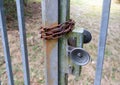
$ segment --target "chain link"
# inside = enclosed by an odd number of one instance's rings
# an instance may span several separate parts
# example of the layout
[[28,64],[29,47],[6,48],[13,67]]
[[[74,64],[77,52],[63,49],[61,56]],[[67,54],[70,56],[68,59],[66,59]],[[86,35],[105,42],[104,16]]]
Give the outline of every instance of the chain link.
[[73,30],[75,23],[75,21],[71,19],[69,19],[69,20],[56,26],[52,27],[41,27],[40,30],[41,38],[49,40],[52,39],[57,39],[68,33]]

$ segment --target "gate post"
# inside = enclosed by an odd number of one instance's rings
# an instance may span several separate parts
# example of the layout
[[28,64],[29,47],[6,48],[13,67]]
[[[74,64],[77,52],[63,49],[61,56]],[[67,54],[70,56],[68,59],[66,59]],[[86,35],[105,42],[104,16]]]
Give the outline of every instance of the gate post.
[[[47,40],[45,41],[46,45],[46,56],[45,60],[46,64],[46,85],[68,85],[68,75],[71,74],[76,76],[74,77],[79,77],[81,72],[81,66],[87,64],[90,58],[89,54],[84,50],[82,48],[83,44],[83,40],[84,34],[85,33],[84,29],[76,29],[78,30],[73,30],[71,33],[64,35],[63,34],[61,38],[54,40]],[[42,0],[42,21],[44,26],[51,26],[49,27],[57,26],[58,24],[66,22],[70,17],[70,0]],[[73,43],[75,43],[75,45],[69,44],[69,39],[73,38]],[[86,35],[85,37],[88,38],[90,37]],[[72,47],[72,50],[68,48],[71,47]],[[75,60],[78,59],[80,60]],[[91,41],[91,38],[90,39]],[[88,44],[88,41],[87,42]]]
[[[58,53],[59,51],[58,56],[59,56],[58,63],[59,69],[58,67],[59,74],[58,78],[59,80],[58,85],[68,85],[68,75],[70,74],[75,75],[76,77],[76,78],[80,76],[81,70],[81,66],[79,66],[75,64],[71,61],[70,56],[69,58],[66,52],[67,48],[68,50],[67,45],[67,43],[69,38],[76,38],[77,40],[75,43],[77,44],[75,45],[81,48],[82,48],[83,42],[83,36],[82,38],[83,34],[83,31],[79,32],[81,30],[79,29],[76,31],[74,31],[70,33],[67,35],[62,35],[64,36],[59,39],[58,48]],[[69,19],[70,19],[70,0],[59,0],[59,12],[58,10],[59,16],[59,23],[63,23]],[[72,72],[73,71],[71,74],[70,70],[71,66],[73,68]]]
[[[58,85],[58,41],[57,39],[55,40],[47,40],[45,41],[46,45],[46,56],[45,60],[46,64],[45,67],[46,65],[46,85]],[[58,24],[58,0],[42,0],[42,22],[44,26],[54,26]]]
[[[67,42],[66,36],[63,36],[63,37],[59,39],[59,45],[58,43],[59,51],[59,57],[58,61],[59,71],[58,69],[59,73],[59,79],[58,77],[59,81],[59,84],[57,85],[67,85],[68,83],[68,59],[66,53],[66,40]],[[70,0],[59,0],[59,23],[63,23],[69,19],[70,17]]]

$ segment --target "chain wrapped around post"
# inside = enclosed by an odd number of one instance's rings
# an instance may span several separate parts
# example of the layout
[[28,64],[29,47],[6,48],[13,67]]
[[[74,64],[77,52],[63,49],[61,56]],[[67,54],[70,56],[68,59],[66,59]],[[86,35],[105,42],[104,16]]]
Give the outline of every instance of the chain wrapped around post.
[[72,31],[74,27],[75,23],[75,21],[71,19],[69,19],[69,20],[56,26],[52,27],[41,27],[40,30],[41,38],[48,40],[53,39],[57,39],[61,37],[63,36],[61,35],[64,35]]

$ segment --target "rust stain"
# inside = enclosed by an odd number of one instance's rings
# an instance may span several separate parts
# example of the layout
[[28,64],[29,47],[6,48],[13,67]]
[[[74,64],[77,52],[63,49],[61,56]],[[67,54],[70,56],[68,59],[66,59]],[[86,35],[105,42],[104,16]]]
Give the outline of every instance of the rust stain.
[[[56,40],[46,40],[46,61],[47,73],[48,81],[49,85],[53,85],[54,81],[51,77],[51,73],[49,72],[51,72],[50,67],[51,69],[50,64],[50,62],[51,56],[50,56],[52,52],[53,49],[55,48],[58,41],[58,39],[54,39]],[[58,24],[56,23],[55,23],[50,26],[56,26]],[[56,57],[57,57],[57,56],[56,55]]]
[[[55,81],[51,78],[51,74],[50,71],[51,73],[50,67],[51,69],[50,64],[51,66],[50,62],[51,56],[50,56],[52,52],[52,49],[55,48],[56,44],[57,44],[57,40],[47,40],[46,43],[46,60],[47,70],[48,80],[50,81],[48,81],[50,85],[53,85],[53,81]],[[56,55],[56,57],[57,57],[57,56]],[[54,62],[54,61],[53,60],[53,62]],[[54,70],[54,69],[53,68],[53,70]]]
[[46,40],[46,55],[49,56],[50,56],[53,48],[55,48],[56,45],[58,40],[57,39],[55,40]]
[[42,26],[47,27],[53,27],[58,25],[58,22],[57,22],[50,24],[47,22],[46,21],[45,25]]
[[[46,53],[47,57],[50,56],[52,50],[56,45],[58,41],[58,39],[54,39],[56,40],[46,40]],[[57,21],[56,23],[54,23],[51,25],[46,24],[46,26],[48,26],[52,27],[58,25]],[[47,22],[46,21],[46,23],[47,23]]]

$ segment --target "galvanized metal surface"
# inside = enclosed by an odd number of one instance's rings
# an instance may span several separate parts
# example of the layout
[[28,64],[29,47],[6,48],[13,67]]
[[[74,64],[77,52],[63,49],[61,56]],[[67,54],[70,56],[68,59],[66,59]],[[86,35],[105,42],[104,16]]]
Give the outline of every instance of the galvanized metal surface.
[[[58,60],[59,64],[59,70],[58,68],[59,72],[59,76],[58,81],[59,79],[59,84],[57,85],[67,85],[68,83],[68,74],[69,70],[68,66],[69,68],[68,61],[68,57],[66,53],[67,39],[66,35],[65,37],[64,35],[63,37],[59,39],[59,46],[58,44],[59,48],[59,55],[58,53],[59,57],[59,62]],[[66,21],[70,18],[70,11],[69,13],[70,9],[70,0],[59,0],[59,23],[64,23]]]
[[103,5],[102,18],[101,23],[100,36],[99,40],[98,55],[96,69],[96,73],[94,85],[101,85],[102,72],[104,60],[105,47],[106,43],[107,33],[108,28],[109,18],[110,10],[111,0],[105,0],[103,1]]
[[[57,39],[55,40],[47,40],[45,41],[46,45],[46,55],[45,59],[46,65],[46,80],[45,78],[46,82],[46,85],[58,85],[58,41]],[[42,22],[44,26],[54,26],[58,25],[58,0],[42,0]]]
[[10,54],[8,42],[8,38],[7,34],[6,25],[5,17],[3,5],[3,0],[0,0],[0,27],[2,38],[2,42],[4,50],[4,54],[6,65],[6,69],[8,77],[8,84],[10,85],[14,85],[13,77],[12,68],[10,56]]
[[24,16],[24,9],[23,0],[16,0],[17,11],[18,19],[19,26],[20,40],[21,51],[22,57],[23,66],[24,78],[24,84],[26,85],[30,85],[30,78],[29,69],[28,56],[27,46],[26,37],[25,23]]
[[[81,71],[81,67],[76,65],[73,63],[71,61],[70,57],[68,57],[67,52],[67,44],[69,36],[76,37],[77,37],[78,40],[77,41],[77,46],[82,46],[83,41],[81,39],[84,39],[82,38],[80,39],[82,32],[81,34],[73,33],[71,33],[66,36],[63,36],[63,37],[59,39],[59,46],[58,44],[59,48],[59,84],[57,85],[68,85],[68,76],[70,72],[71,74],[71,68],[75,68],[74,69],[72,73],[74,75],[78,77],[79,76]],[[59,0],[59,23],[63,23],[64,22],[70,18],[70,0]],[[79,43],[79,45],[78,45],[78,41]],[[80,40],[80,43],[79,41]]]

